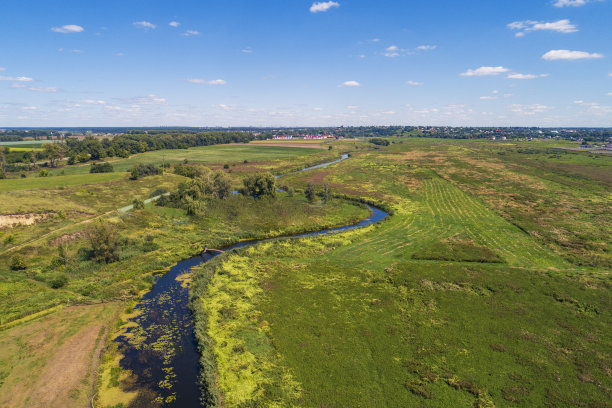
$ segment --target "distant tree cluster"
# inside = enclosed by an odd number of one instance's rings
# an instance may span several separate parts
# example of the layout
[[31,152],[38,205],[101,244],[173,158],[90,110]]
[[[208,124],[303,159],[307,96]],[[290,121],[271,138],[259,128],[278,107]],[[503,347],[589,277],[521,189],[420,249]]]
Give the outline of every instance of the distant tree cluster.
[[369,143],[370,143],[381,146],[389,146],[390,144],[390,142],[388,140],[380,138],[373,138],[369,139]]
[[[189,175],[190,179],[179,184],[178,191],[163,196],[157,201],[157,205],[185,209],[189,215],[197,215],[203,207],[203,201],[211,199],[218,199],[223,200],[229,198],[232,193],[232,185],[231,180],[223,171],[214,171],[202,166],[192,166],[176,165],[173,171]],[[193,167],[189,171],[187,167]]]
[[108,173],[113,172],[113,167],[110,163],[106,162],[102,162],[104,163],[93,163],[90,168],[90,173]]
[[160,168],[152,164],[138,164],[131,169],[131,179],[136,180],[143,177],[160,174],[162,171]]

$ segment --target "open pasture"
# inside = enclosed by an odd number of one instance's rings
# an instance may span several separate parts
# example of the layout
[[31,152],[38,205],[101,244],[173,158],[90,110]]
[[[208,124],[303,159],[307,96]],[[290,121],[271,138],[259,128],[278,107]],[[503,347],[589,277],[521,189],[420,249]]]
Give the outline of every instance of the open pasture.
[[[307,182],[327,183],[343,194],[387,204],[395,214],[378,225],[334,236],[263,244],[218,260],[218,265],[206,265],[196,277],[212,279],[207,289],[198,293],[201,342],[212,345],[203,362],[216,371],[208,376],[219,380],[210,390],[234,404],[247,403],[337,407],[352,406],[497,407],[530,406],[606,406],[611,391],[612,343],[607,333],[612,329],[609,258],[610,196],[606,190],[608,162],[588,156],[549,158],[547,148],[520,153],[516,146],[484,142],[415,140],[405,139],[383,150],[353,154],[351,159],[324,169],[288,177],[283,182],[303,188]],[[575,242],[573,246],[556,245],[555,234],[562,228],[584,239],[584,234],[596,234],[600,246]],[[583,217],[564,217],[580,207]],[[557,163],[570,163],[565,172]]]

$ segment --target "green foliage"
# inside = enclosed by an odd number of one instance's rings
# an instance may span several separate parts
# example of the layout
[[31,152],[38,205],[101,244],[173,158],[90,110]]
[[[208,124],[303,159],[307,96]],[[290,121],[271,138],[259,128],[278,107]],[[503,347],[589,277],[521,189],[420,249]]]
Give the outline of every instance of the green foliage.
[[380,138],[371,138],[370,140],[369,138],[369,143],[371,143],[375,145],[384,146],[389,146],[390,144],[390,142],[388,140]]
[[104,163],[98,163],[100,164],[93,163],[90,168],[90,173],[109,173],[113,172],[113,167],[110,163],[106,162],[102,162]]
[[333,198],[333,194],[331,189],[329,185],[324,183],[323,188],[320,194],[321,198],[322,199],[324,203],[328,203]]
[[316,197],[316,188],[314,184],[313,183],[309,183],[306,188],[305,191],[305,195],[308,201],[308,202],[312,203],[315,201]]
[[48,170],[44,169],[41,169],[39,172],[39,177],[48,177],[49,173]]
[[243,180],[243,186],[242,193],[247,196],[263,198],[267,196],[272,197],[276,197],[276,179],[272,173],[258,173],[246,176]]
[[139,178],[149,176],[161,174],[161,169],[153,164],[137,164],[131,171],[131,179],[136,180]]
[[143,200],[136,198],[135,198],[132,203],[133,204],[133,208],[136,210],[144,209],[145,208],[145,204]]
[[119,258],[122,246],[122,241],[118,233],[116,225],[106,222],[98,222],[89,233],[89,239],[92,253],[92,257],[96,262],[103,263],[109,263],[117,261]]
[[56,273],[49,282],[50,287],[54,289],[59,289],[65,287],[69,281],[69,280],[68,276],[64,273]]
[[26,261],[25,261],[24,257],[18,254],[12,256],[10,262],[10,266],[9,264],[10,269],[16,271],[21,270],[25,270],[27,267]]

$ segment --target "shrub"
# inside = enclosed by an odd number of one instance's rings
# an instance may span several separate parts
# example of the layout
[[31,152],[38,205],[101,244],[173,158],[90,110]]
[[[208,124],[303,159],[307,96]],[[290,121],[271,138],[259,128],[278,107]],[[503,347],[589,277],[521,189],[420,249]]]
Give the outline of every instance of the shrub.
[[104,162],[99,164],[93,163],[90,168],[90,173],[108,173],[113,172],[113,167],[110,163]]
[[224,164],[223,168],[225,169],[229,169],[230,165],[229,167],[229,164]]
[[208,169],[204,167],[200,166],[192,166],[184,164],[176,164],[173,169],[174,173],[185,177],[192,178],[202,177]]
[[69,280],[68,276],[64,273],[57,273],[49,282],[50,287],[54,289],[58,289],[63,287],[67,284]]
[[389,146],[390,142],[387,140],[380,138],[373,138],[369,140],[370,143],[381,146]]
[[168,190],[165,188],[159,188],[157,189],[151,193],[149,197],[151,198],[159,196],[161,196],[168,193]]
[[316,192],[314,184],[310,183],[309,183],[305,191],[305,194],[307,199],[310,203],[314,202],[314,201],[316,197]]
[[324,184],[323,189],[323,190],[320,194],[321,197],[324,203],[331,201],[332,197],[332,191],[330,187],[326,184]]
[[25,260],[22,256],[18,255],[14,255],[11,259],[10,264],[10,269],[15,271],[20,270],[25,270],[27,267]]
[[89,238],[92,250],[91,255],[93,259],[100,263],[110,263],[118,260],[121,248],[121,241],[116,226],[108,223],[104,223],[100,222],[90,231]]
[[131,180],[135,180],[141,177],[145,177],[147,176],[160,174],[161,170],[153,164],[137,164],[131,171]]
[[145,208],[145,204],[143,200],[137,198],[133,200],[133,209],[143,209]]
[[45,169],[41,169],[39,172],[39,177],[47,177],[49,174],[47,170]]

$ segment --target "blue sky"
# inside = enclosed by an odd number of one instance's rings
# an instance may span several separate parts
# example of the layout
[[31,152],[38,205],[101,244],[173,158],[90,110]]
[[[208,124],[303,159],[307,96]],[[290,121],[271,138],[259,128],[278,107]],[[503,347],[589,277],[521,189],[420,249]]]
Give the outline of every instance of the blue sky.
[[0,126],[322,126],[351,125],[549,126],[612,126],[612,0],[417,1],[363,0],[312,1],[294,0],[163,0],[25,0],[4,2],[0,16]]

